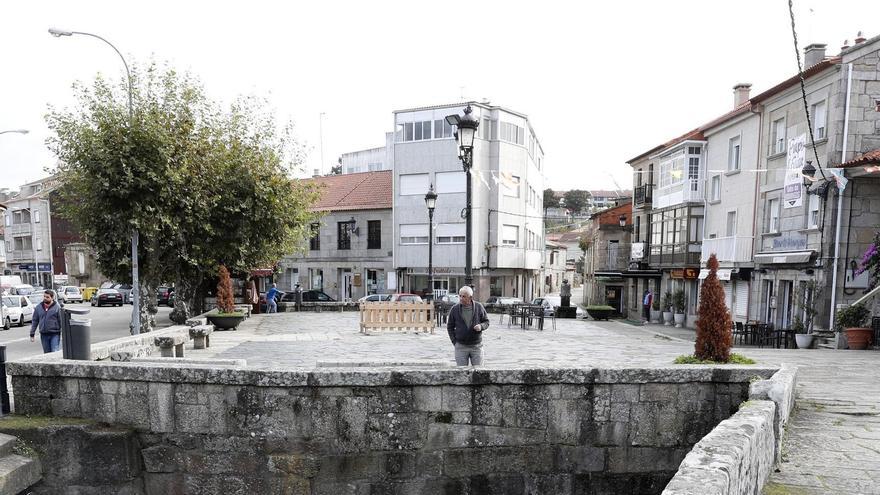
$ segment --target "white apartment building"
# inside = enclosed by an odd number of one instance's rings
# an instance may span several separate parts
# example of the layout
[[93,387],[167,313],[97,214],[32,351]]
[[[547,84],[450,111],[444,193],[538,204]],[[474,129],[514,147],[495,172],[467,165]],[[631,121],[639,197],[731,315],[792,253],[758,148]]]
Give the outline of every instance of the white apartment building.
[[350,152],[342,154],[339,160],[343,174],[388,170],[392,169],[393,138],[393,133],[388,132],[385,137],[385,146]]
[[38,286],[53,287],[52,229],[50,220],[51,206],[46,190],[49,186],[46,179],[23,185],[17,195],[6,200],[6,210],[3,215],[6,264],[4,271],[12,275],[19,275],[23,282]]
[[[526,115],[502,107],[472,102],[473,116],[481,122],[474,145],[474,160],[472,172],[473,272],[477,300],[484,300],[492,295],[531,298],[543,293],[542,266],[545,243],[543,217],[544,161],[542,148]],[[446,115],[462,114],[465,104],[453,104],[394,111],[393,154],[394,186],[394,261],[400,291],[429,292],[428,265],[428,239],[433,236],[434,291],[455,291],[464,283],[466,226],[462,212],[466,202],[466,181],[452,127],[445,122]],[[438,196],[434,216],[434,232],[430,233],[424,197],[432,184]]]

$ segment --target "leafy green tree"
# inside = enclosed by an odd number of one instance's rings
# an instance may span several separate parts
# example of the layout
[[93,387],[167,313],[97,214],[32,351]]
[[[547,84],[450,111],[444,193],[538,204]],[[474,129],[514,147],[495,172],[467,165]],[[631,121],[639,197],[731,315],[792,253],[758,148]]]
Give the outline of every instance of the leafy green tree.
[[545,211],[550,208],[554,208],[559,207],[559,198],[555,194],[554,190],[548,188],[543,191],[543,207]]
[[131,282],[130,236],[133,230],[139,231],[139,266],[143,331],[150,331],[154,325],[156,286],[175,280],[179,319],[201,310],[203,297],[212,286],[220,264],[237,273],[271,264],[301,246],[314,215],[308,211],[317,196],[312,187],[290,179],[291,172],[302,163],[302,149],[292,138],[292,125],[279,128],[265,101],[243,97],[226,108],[207,98],[197,78],[151,64],[142,69],[138,65],[132,69],[134,113],[129,125],[126,83],[111,83],[99,76],[90,87],[78,82],[74,87],[77,104],[71,109],[52,109],[46,119],[54,134],[48,144],[61,160],[58,166],[59,192],[64,208],[59,211],[75,225],[96,254],[100,271],[118,282]]
[[588,191],[574,189],[576,190],[570,190],[565,193],[563,198],[565,206],[573,215],[577,215],[586,211],[589,201],[590,196]]

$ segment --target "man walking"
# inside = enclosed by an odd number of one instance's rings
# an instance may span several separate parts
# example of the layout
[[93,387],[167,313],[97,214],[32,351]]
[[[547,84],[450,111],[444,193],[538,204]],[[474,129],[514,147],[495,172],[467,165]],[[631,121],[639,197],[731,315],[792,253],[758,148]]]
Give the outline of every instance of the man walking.
[[283,292],[277,289],[277,284],[273,283],[266,295],[267,309],[267,313],[277,313],[277,308],[276,297],[283,296]]
[[447,328],[449,336],[455,348],[455,357],[457,366],[465,366],[469,365],[477,366],[482,364],[482,332],[489,327],[489,318],[484,308],[480,303],[473,301],[473,291],[469,286],[464,286],[459,290],[460,302],[452,307],[448,315]]
[[55,300],[55,293],[51,290],[45,290],[43,296],[43,302],[34,309],[30,334],[31,343],[35,341],[35,332],[39,327],[42,347],[44,353],[55,352],[59,350],[60,343],[61,323],[61,307]]

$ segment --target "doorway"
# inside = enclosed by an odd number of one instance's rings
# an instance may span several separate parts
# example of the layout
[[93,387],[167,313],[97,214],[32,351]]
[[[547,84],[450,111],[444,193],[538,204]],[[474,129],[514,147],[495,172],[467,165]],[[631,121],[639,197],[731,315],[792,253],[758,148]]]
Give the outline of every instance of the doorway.
[[618,314],[622,314],[621,308],[621,304],[623,288],[622,286],[606,286],[605,291],[605,299],[607,305],[613,307]]
[[352,298],[352,286],[353,278],[351,270],[346,270],[342,272],[340,288],[340,300],[346,301],[350,301]]

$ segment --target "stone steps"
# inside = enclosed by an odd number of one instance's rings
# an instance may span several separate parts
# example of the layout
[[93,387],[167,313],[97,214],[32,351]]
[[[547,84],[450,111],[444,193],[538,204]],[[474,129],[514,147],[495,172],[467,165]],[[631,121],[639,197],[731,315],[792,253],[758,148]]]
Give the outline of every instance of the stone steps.
[[13,436],[0,433],[0,494],[18,494],[40,481],[42,477],[42,469],[39,460],[14,454],[13,449],[17,439]]

